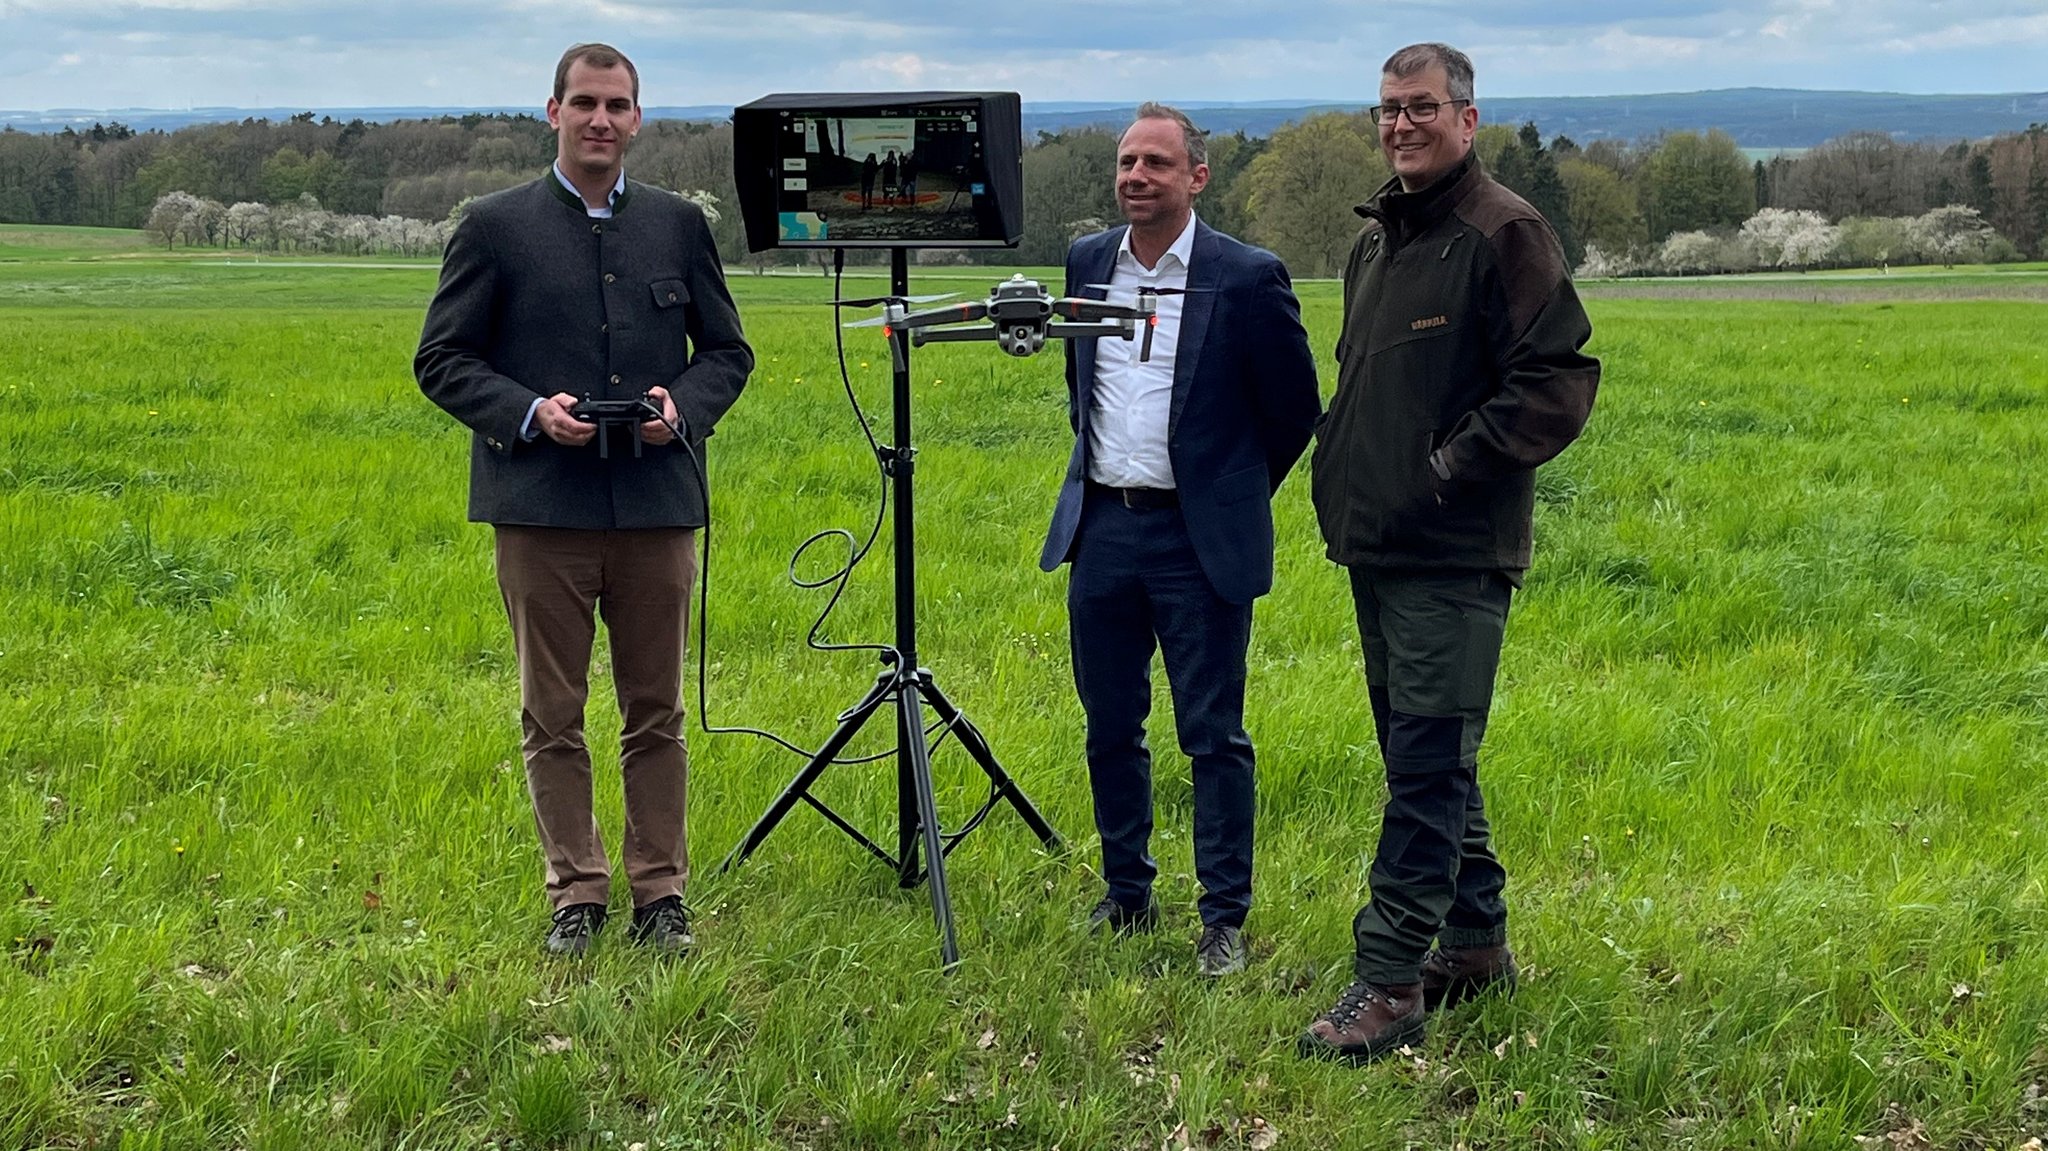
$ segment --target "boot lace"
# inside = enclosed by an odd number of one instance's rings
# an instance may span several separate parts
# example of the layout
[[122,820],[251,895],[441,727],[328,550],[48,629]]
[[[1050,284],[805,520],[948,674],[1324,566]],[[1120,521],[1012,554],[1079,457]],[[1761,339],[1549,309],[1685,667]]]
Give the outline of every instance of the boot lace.
[[595,934],[601,922],[601,914],[594,906],[577,904],[564,907],[555,911],[552,916],[555,932],[563,938],[589,937]]
[[656,902],[647,909],[636,928],[636,938],[688,936],[688,909],[679,898],[671,896]]
[[1202,957],[1219,960],[1228,958],[1230,953],[1230,936],[1227,928],[1205,925],[1197,942],[1197,954]]
[[1377,1000],[1385,1001],[1385,997],[1370,984],[1360,981],[1354,981],[1341,993],[1337,1003],[1319,1018],[1327,1020],[1340,1029],[1347,1027],[1369,1004]]

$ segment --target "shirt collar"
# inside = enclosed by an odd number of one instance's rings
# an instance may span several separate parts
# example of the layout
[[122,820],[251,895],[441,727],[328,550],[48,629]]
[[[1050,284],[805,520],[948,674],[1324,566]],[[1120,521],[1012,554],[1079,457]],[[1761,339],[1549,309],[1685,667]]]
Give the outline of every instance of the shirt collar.
[[[558,160],[551,164],[551,169],[556,179],[562,187],[576,197],[580,203],[582,193],[570,182],[561,169]],[[625,176],[622,167],[613,188],[607,198],[607,208],[615,206],[625,189]]]
[[[1168,256],[1178,261],[1179,267],[1184,270],[1189,268],[1197,217],[1191,211],[1189,221],[1152,270],[1156,274],[1165,263]],[[1125,228],[1116,258],[1119,263],[1126,257],[1142,270],[1142,265],[1138,264],[1130,245],[1130,228]]]

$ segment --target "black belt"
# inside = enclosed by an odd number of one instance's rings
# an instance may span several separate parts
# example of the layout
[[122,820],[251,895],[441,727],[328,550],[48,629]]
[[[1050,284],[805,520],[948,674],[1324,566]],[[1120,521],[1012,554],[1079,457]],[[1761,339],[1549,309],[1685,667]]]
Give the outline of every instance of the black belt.
[[1091,492],[1102,497],[1120,502],[1128,508],[1151,509],[1176,508],[1181,504],[1177,490],[1152,488],[1120,488],[1101,484],[1091,480],[1087,482],[1087,488]]

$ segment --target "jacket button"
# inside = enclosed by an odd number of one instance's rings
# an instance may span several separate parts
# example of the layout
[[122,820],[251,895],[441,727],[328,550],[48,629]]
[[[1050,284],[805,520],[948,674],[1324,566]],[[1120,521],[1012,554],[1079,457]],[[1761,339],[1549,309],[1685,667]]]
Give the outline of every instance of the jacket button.
[[672,303],[677,301],[678,297],[676,293],[672,291],[666,294],[668,301]]
[[614,282],[616,278],[614,274],[606,273],[604,276],[604,282],[608,284]]
[[594,223],[591,228],[591,231],[595,234],[602,233],[603,227],[601,223]]
[[614,385],[619,385],[622,381],[620,375],[615,374],[610,377],[610,383]]
[[608,332],[609,328],[608,323],[604,323],[600,325],[600,332]]
[[501,449],[502,446],[499,441],[494,438],[490,438],[486,441],[488,446],[494,450]]

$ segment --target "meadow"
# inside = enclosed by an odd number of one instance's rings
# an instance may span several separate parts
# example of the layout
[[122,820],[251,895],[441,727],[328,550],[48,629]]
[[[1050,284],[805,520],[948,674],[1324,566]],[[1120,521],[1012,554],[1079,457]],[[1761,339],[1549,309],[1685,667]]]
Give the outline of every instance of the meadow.
[[[1927,276],[1947,299],[1856,287],[1853,300],[1756,299],[1755,280],[1686,282],[1672,299],[1588,284],[1605,383],[1586,437],[1540,475],[1536,564],[1516,602],[1483,767],[1526,977],[1519,993],[1442,1015],[1413,1053],[1361,1070],[1297,1060],[1292,1038],[1343,986],[1382,790],[1345,579],[1322,555],[1301,472],[1280,490],[1278,589],[1257,608],[1249,721],[1261,768],[1252,969],[1217,985],[1195,976],[1189,782],[1161,684],[1154,730],[1164,931],[1120,942],[1074,932],[1100,891],[1059,577],[1034,563],[1069,441],[1057,356],[1017,362],[979,345],[917,353],[922,657],[1071,845],[1051,855],[1005,807],[950,857],[964,963],[942,973],[928,903],[806,809],[731,874],[717,866],[801,761],[744,735],[691,733],[694,955],[657,963],[612,929],[585,963],[543,961],[539,859],[518,752],[516,679],[484,527],[464,523],[467,434],[418,395],[409,366],[434,267],[234,265],[154,254],[132,233],[0,231],[0,1147],[1007,1148],[2020,1148],[2048,1122],[2048,478],[2048,319],[2042,270]],[[819,528],[868,534],[882,485],[840,383],[825,278],[732,275],[759,369],[711,446],[709,721],[767,727],[814,745],[873,679],[873,655],[804,648],[825,594],[789,583],[790,552]],[[890,639],[887,527],[823,632],[837,643]],[[879,836],[894,818],[893,768],[834,767],[819,794]],[[616,719],[601,659],[589,710],[602,817],[617,844]],[[935,758],[943,820],[955,825],[985,797],[984,777],[950,742]],[[848,336],[851,389],[887,429],[887,354],[869,331]],[[1299,287],[1328,394],[1340,290],[1316,281]],[[816,577],[843,559],[828,542],[797,566]],[[943,291],[997,278],[947,268]]]

